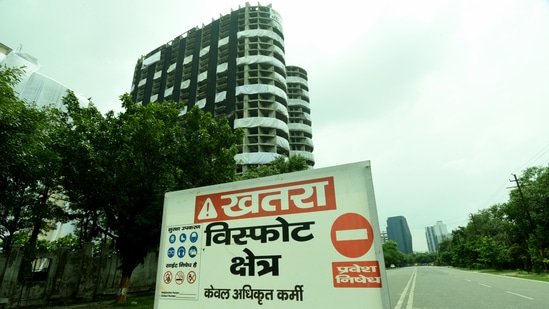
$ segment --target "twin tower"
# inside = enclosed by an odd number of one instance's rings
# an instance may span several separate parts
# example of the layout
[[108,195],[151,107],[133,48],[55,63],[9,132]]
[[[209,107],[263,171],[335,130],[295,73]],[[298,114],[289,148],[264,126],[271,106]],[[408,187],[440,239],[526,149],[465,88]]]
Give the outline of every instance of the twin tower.
[[270,6],[254,6],[246,5],[200,28],[196,27],[141,57],[136,64],[132,83],[131,96],[135,103],[146,104],[150,102],[180,101],[185,103],[187,110],[196,105],[214,117],[226,117],[233,128],[243,128],[244,135],[236,160],[243,170],[250,166],[268,163],[279,156],[303,155],[310,167],[314,167],[313,147],[307,72],[298,66],[286,66],[285,59],[284,37],[281,16]]

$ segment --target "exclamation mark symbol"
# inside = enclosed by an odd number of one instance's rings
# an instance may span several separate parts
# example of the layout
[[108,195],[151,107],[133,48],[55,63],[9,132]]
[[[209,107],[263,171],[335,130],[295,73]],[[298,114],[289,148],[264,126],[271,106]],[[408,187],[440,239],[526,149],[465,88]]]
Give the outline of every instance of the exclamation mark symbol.
[[217,218],[218,215],[214,205],[209,197],[204,203],[199,213],[198,218],[200,220],[205,220],[210,219]]

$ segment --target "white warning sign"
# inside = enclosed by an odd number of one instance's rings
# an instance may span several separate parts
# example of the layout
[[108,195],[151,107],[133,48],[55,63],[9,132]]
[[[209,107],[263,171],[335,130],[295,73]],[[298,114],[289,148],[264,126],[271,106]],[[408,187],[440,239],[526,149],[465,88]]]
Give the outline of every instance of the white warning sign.
[[184,308],[262,309],[333,308],[344,306],[351,308],[390,308],[386,274],[369,161],[346,165],[275,176],[167,193],[165,198],[155,300],[155,308],[167,309]]

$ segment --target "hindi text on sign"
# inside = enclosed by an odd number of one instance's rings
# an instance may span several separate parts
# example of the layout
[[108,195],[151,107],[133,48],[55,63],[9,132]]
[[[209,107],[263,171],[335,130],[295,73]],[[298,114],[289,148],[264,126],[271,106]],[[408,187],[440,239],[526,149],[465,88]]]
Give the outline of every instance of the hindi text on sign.
[[330,210],[336,209],[335,190],[333,176],[303,181],[232,191],[215,193],[196,196],[195,201],[195,212],[194,223],[221,221],[258,217],[273,216]]

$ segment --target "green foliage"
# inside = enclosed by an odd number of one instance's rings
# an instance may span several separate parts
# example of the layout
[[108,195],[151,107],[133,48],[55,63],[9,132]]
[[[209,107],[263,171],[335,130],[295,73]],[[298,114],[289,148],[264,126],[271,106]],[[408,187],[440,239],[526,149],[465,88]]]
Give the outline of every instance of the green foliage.
[[[44,239],[40,239],[36,241],[36,246],[33,248],[35,252],[54,252],[61,248],[67,248],[72,251],[76,250],[80,248],[79,239],[75,236],[70,234],[53,241],[48,241]],[[30,236],[29,234],[20,232],[15,234],[14,240],[13,244],[19,246],[23,247],[28,244]]]
[[407,256],[409,256],[408,260],[412,261],[410,263],[421,265],[425,265],[425,264],[429,265],[435,263],[437,258],[437,254],[435,253],[415,253],[411,254],[407,254]]
[[274,159],[270,164],[264,165],[259,165],[251,168],[244,172],[240,177],[241,180],[247,179],[251,179],[275,175],[299,171],[307,170],[308,166],[306,160],[303,156],[299,155],[293,155],[288,158],[281,156]]
[[476,264],[478,264],[476,268],[485,269],[502,269],[506,263],[507,257],[505,251],[505,246],[501,243],[496,242],[492,237],[487,236],[483,236],[477,241],[474,249],[477,253],[478,258]]
[[107,235],[115,239],[115,245],[122,257],[122,275],[128,277],[149,251],[157,249],[160,231],[163,202],[165,192],[232,181],[236,180],[236,163],[233,158],[237,151],[236,145],[242,141],[242,131],[232,131],[226,119],[216,120],[195,106],[182,117],[185,107],[182,103],[168,102],[143,105],[133,103],[127,94],[120,97],[125,111],[116,116],[112,112],[102,116],[93,105],[86,108],[80,107],[74,95],[70,94],[65,100],[67,113],[64,137],[65,144],[62,150],[64,162],[64,185],[80,229],[80,237],[89,242],[100,235]]
[[522,269],[526,271],[547,272],[547,255],[549,251],[549,167],[532,167],[525,170],[519,181],[521,192],[518,187],[510,192],[508,202],[485,209],[471,215],[471,219],[467,225],[452,232],[452,238],[440,246],[439,256],[441,261],[457,267],[476,269]]
[[[112,111],[102,115],[93,104],[83,108],[71,90],[63,99],[64,109],[34,106],[18,99],[13,89],[21,71],[16,69],[0,68],[0,75],[0,172],[0,239],[4,253],[15,243],[24,245],[23,278],[29,273],[28,267],[37,252],[55,250],[60,247],[78,248],[85,242],[114,239],[113,247],[122,255],[122,275],[129,277],[135,266],[140,263],[148,252],[158,248],[164,192],[237,180],[234,157],[238,151],[237,146],[242,141],[243,131],[231,129],[226,119],[216,120],[196,107],[185,113],[184,103],[151,103],[144,106],[132,102],[127,94],[120,97],[125,111],[117,115]],[[55,222],[76,221],[78,234],[52,242],[38,240],[39,234],[52,228]]]
[[[56,145],[59,141],[58,135],[61,122],[61,114],[59,110],[51,107],[39,107],[19,100],[12,89],[18,80],[21,70],[4,67],[0,69],[0,135],[0,147],[2,151],[0,158],[0,238],[2,242],[4,252],[8,252],[16,232],[26,232],[30,234],[28,244],[29,250],[34,247],[38,236],[41,232],[51,229],[54,222],[67,220],[63,202],[62,189],[59,184],[60,180],[60,157]],[[30,251],[25,253],[25,259],[33,258]]]
[[244,133],[241,129],[233,130],[230,126],[226,118],[214,119],[209,113],[205,113],[196,106],[187,113],[183,123],[184,129],[184,151],[181,153],[183,156],[180,163],[181,176],[178,180],[178,185],[179,189],[203,186],[234,181],[236,180],[236,164],[234,157],[238,152],[236,145],[241,143]]
[[382,246],[383,250],[385,265],[388,267],[393,264],[396,266],[404,266],[405,259],[405,255],[398,249],[398,245],[395,241],[389,240]]
[[393,265],[401,267],[403,266],[420,265],[430,265],[435,263],[436,259],[436,253],[417,253],[405,254],[398,249],[398,245],[394,240],[389,240],[382,246],[383,250],[385,263],[386,267]]
[[439,243],[439,250],[437,255],[436,264],[439,265],[452,265],[452,239],[444,239],[443,241]]
[[49,242],[46,243],[46,250],[49,252],[54,252],[61,248],[66,248],[70,250],[71,251],[77,250],[77,249],[81,248],[79,239],[74,235],[70,234],[53,241]]

